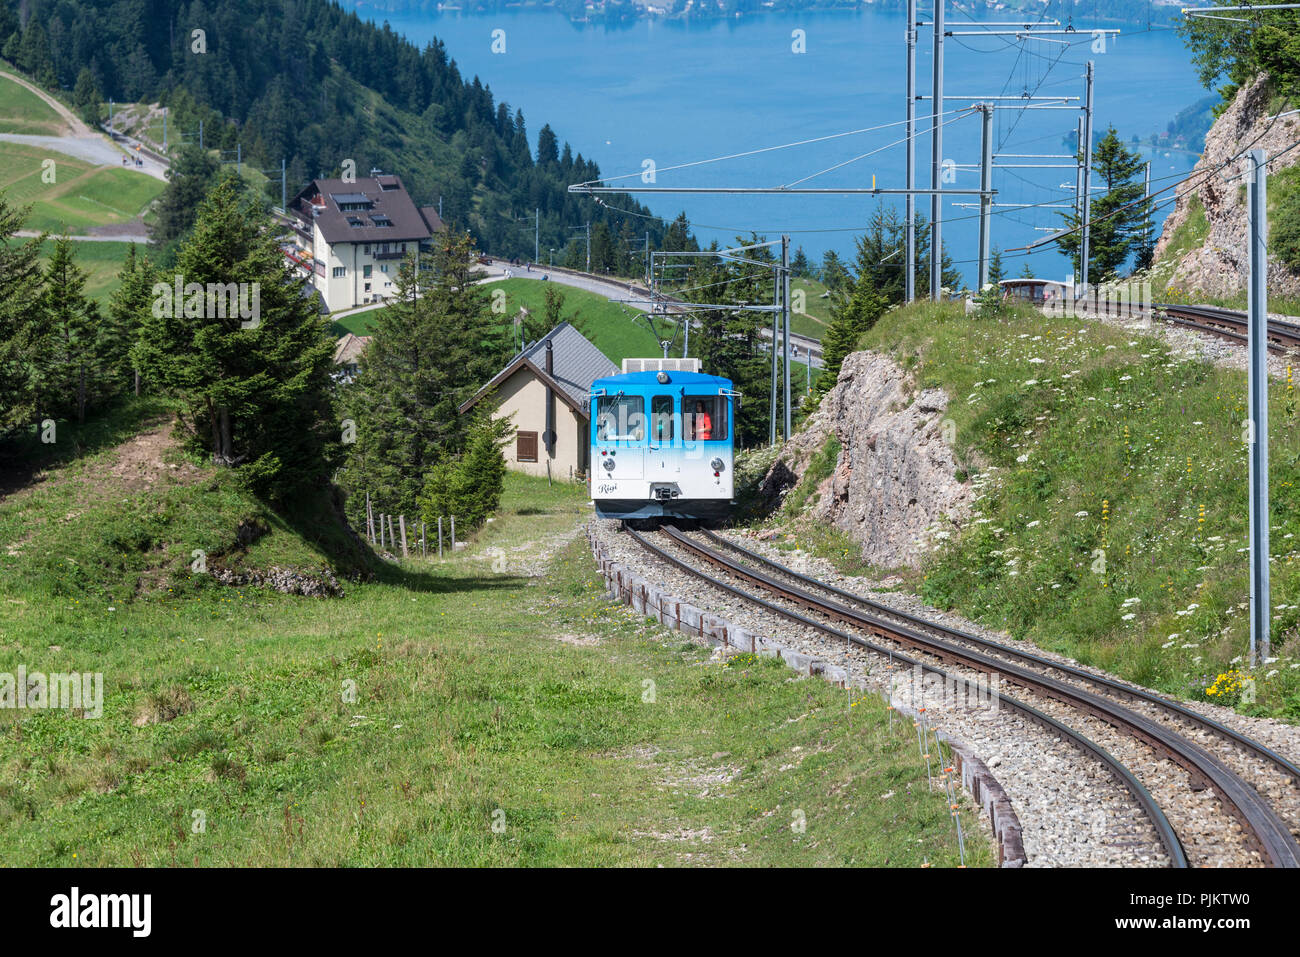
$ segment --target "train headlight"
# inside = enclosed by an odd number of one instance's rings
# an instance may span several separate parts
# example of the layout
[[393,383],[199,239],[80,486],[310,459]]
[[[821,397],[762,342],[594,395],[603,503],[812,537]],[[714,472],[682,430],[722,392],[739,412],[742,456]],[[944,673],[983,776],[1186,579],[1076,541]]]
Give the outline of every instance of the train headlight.
[[725,469],[725,463],[721,458],[715,457],[710,463],[711,468],[717,473],[719,473]]
[[603,468],[607,471],[611,471],[612,472],[615,467],[615,460],[611,458],[606,458],[602,463]]
[[661,384],[667,384],[671,381],[668,373],[664,371],[659,371],[656,377],[657,381]]

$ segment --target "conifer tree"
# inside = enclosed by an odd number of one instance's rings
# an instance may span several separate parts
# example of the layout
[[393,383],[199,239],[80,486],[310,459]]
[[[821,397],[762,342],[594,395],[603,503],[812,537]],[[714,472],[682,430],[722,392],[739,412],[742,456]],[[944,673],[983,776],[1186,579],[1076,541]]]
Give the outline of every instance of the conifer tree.
[[22,228],[30,207],[17,208],[8,204],[4,195],[0,192],[0,433],[28,418],[33,413],[29,340],[37,312],[41,273],[39,255],[44,235],[28,240],[17,239],[14,234]]
[[36,391],[39,411],[49,413],[72,412],[79,424],[83,424],[88,406],[109,391],[111,350],[108,336],[101,322],[97,305],[85,295],[86,271],[76,264],[73,242],[68,236],[56,238],[52,255],[42,274],[42,286],[39,306],[38,333],[32,338],[33,362],[38,372]]
[[399,268],[393,302],[377,315],[357,380],[348,387],[345,402],[348,416],[356,422],[356,440],[337,479],[349,494],[347,510],[354,522],[362,518],[366,493],[386,512],[414,515],[429,473],[438,462],[450,460],[464,449],[468,424],[457,409],[498,371],[510,354],[510,327],[491,311],[486,291],[469,277],[475,248],[468,234],[450,230],[436,237],[431,272],[423,290],[413,258],[408,257]]
[[201,202],[192,234],[180,247],[175,272],[162,275],[152,288],[154,301],[141,326],[131,357],[153,388],[175,399],[191,447],[204,449],[218,466],[238,467],[241,478],[251,489],[279,503],[293,493],[319,484],[330,472],[338,452],[339,426],[332,407],[331,381],[333,342],[303,281],[288,272],[273,231],[262,213],[245,202],[238,177],[226,175]]
[[136,243],[130,243],[123,267],[119,273],[120,285],[110,297],[107,320],[111,341],[112,365],[128,381],[136,396],[141,393],[141,375],[131,360],[132,347],[138,338],[154,300],[153,286],[156,279],[156,272],[148,257],[137,253]]
[[[1105,192],[1091,201],[1090,211],[1088,283],[1100,283],[1117,276],[1132,252],[1138,252],[1144,236],[1149,204],[1144,198],[1145,186],[1140,176],[1144,163],[1139,154],[1126,148],[1114,127],[1110,127],[1094,149],[1092,167],[1099,185],[1105,187]],[[1060,250],[1070,257],[1077,275],[1081,250],[1080,218],[1076,213],[1062,214],[1067,228],[1077,230],[1056,241]]]

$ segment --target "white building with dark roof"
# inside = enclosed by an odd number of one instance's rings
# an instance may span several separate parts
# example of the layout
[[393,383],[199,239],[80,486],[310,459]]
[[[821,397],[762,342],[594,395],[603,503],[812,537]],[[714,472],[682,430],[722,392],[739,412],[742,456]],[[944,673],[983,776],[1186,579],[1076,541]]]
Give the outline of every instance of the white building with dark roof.
[[397,271],[402,260],[410,251],[431,252],[430,239],[444,227],[435,207],[417,207],[397,176],[372,171],[372,176],[348,181],[341,179],[315,179],[289,203],[288,215],[293,223],[296,244],[312,265],[312,280],[331,312],[373,302],[380,302],[394,294]]

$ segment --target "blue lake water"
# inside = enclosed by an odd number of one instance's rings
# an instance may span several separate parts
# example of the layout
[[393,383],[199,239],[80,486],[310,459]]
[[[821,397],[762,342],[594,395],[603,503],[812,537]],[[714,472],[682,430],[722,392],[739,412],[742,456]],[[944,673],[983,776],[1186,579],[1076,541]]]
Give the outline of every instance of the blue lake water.
[[[439,36],[467,79],[477,74],[498,98],[524,111],[531,142],[545,122],[576,151],[597,161],[605,177],[640,173],[647,158],[658,168],[656,186],[785,186],[902,138],[901,126],[675,171],[665,167],[899,121],[905,110],[905,15],[883,12],[771,13],[742,19],[687,23],[644,20],[616,28],[572,23],[556,12],[520,10],[501,14],[384,14],[351,2],[362,16],[391,26],[419,45]],[[1009,38],[950,38],[945,47],[946,93],[963,96],[1018,95],[1082,96],[1086,60],[1096,62],[1095,107],[1098,130],[1112,123],[1124,139],[1160,132],[1178,111],[1204,96],[1183,44],[1172,30],[1131,27],[1096,51],[1090,35],[1017,43]],[[684,209],[701,241],[727,242],[751,229],[772,238],[784,231],[817,260],[828,247],[851,256],[854,236],[878,203],[903,201],[862,197],[654,195],[640,197],[656,214],[670,218]],[[1047,154],[1067,152],[1063,139],[1075,126],[1077,111],[1023,111],[1007,106],[994,116],[995,146],[998,153]],[[1001,169],[993,177],[999,203],[1043,204],[1072,202],[1073,169]],[[905,155],[900,144],[803,183],[807,186],[868,186],[903,187]],[[1007,208],[993,218],[992,244],[1007,249],[1028,243],[1060,225],[1056,210]],[[968,281],[973,282],[977,237],[975,210],[956,208],[952,199],[945,212],[944,243]],[[973,114],[944,128],[944,155],[958,164],[979,164],[980,118]],[[1191,154],[1163,151],[1152,158],[1153,191],[1171,185],[1196,162]],[[930,32],[920,29],[917,62],[917,93],[930,92]],[[1027,257],[1038,275],[1065,275],[1066,258],[1047,248]],[[929,135],[917,141],[917,185],[929,185]],[[956,187],[978,188],[978,169],[958,172]],[[1004,260],[1008,274],[1018,274],[1026,257],[1015,253]],[[1069,160],[1007,158],[1002,163],[1053,164]],[[806,53],[792,52],[794,30],[804,31]],[[504,52],[493,52],[493,31],[504,31]],[[960,31],[962,15],[951,13],[948,28]],[[917,205],[928,214],[928,198]]]

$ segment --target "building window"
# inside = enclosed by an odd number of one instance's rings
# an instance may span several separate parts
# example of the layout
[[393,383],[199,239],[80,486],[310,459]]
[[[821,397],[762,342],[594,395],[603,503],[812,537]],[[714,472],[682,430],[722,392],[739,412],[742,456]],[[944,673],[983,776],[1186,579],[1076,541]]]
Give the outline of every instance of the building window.
[[517,438],[516,461],[521,462],[538,462],[538,433],[534,431],[518,431]]
[[346,276],[346,267],[333,267],[332,274],[333,278],[342,278]]
[[371,248],[369,244],[365,244],[363,247],[363,252],[366,256],[371,254]]
[[385,264],[381,264],[380,269],[382,273],[388,273],[388,266]]
[[364,284],[364,291],[368,293],[371,289],[371,283],[368,282]]
[[372,275],[372,265],[367,264],[363,266],[363,278],[369,279]]

